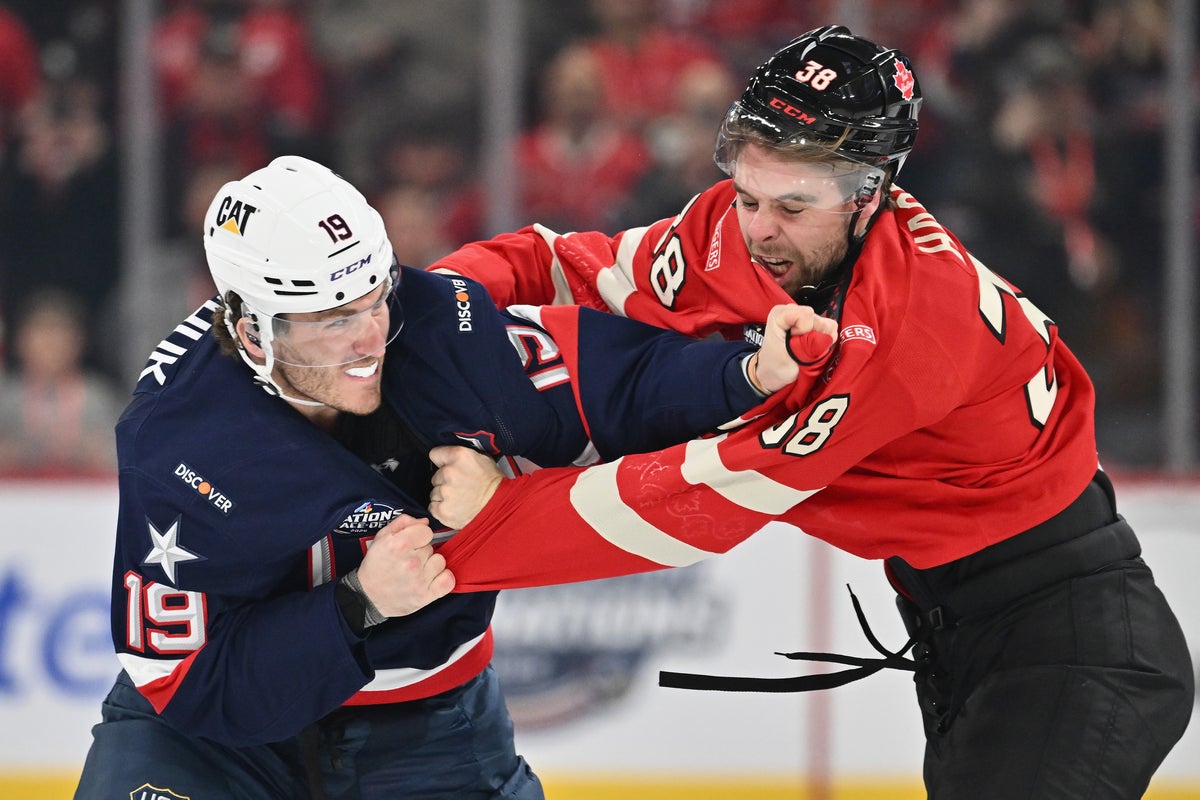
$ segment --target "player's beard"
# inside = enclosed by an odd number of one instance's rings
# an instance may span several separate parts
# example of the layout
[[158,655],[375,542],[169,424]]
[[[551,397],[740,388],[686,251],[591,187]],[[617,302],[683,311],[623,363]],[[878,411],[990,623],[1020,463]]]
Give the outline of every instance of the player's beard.
[[[848,250],[848,244],[844,236],[832,239],[806,254],[792,248],[787,248],[785,252],[772,252],[772,248],[758,248],[755,252],[758,257],[784,259],[791,262],[789,269],[782,276],[775,278],[783,290],[795,300],[804,294],[807,287],[817,286],[841,264],[845,258]],[[761,268],[773,273],[768,265],[759,264]]]
[[[376,410],[381,402],[381,387],[382,357],[381,357],[373,380],[369,382],[351,380],[344,371],[356,364],[349,364],[333,367],[301,367],[276,362],[276,380],[284,390],[285,395],[317,401],[336,411],[358,415],[366,415]],[[356,366],[368,364],[375,359],[368,359]]]
[[[743,225],[744,242],[755,264],[762,269],[791,297],[797,300],[810,294],[808,290],[819,285],[842,265],[849,251],[849,232],[858,215],[838,215],[844,222],[831,220],[815,230],[791,232],[774,238],[770,241],[754,241],[746,234],[747,226]],[[793,242],[793,236],[800,239],[799,245]]]

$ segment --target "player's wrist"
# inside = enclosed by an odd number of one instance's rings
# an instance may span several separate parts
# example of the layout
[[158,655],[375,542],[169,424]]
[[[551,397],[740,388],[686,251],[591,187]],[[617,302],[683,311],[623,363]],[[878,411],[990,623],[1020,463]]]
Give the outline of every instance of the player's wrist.
[[743,359],[742,364],[743,373],[747,381],[756,394],[763,398],[770,396],[773,392],[766,389],[759,380],[757,374],[757,370],[759,359],[759,352],[755,351]]
[[335,600],[341,613],[356,635],[363,636],[371,628],[385,621],[387,617],[376,607],[364,590],[358,576],[357,568],[341,576],[335,589]]

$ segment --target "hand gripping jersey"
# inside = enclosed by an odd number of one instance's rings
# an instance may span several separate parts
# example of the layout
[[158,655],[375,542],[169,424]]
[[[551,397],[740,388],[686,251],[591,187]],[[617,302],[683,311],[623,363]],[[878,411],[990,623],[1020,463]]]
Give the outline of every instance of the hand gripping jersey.
[[166,721],[190,733],[236,746],[282,740],[340,705],[394,702],[431,696],[478,675],[490,659],[494,592],[450,595],[410,616],[388,620],[360,639],[347,626],[332,598],[336,578],[359,564],[374,533],[401,511],[423,517],[432,469],[426,450],[435,444],[466,444],[547,464],[585,463],[594,457],[657,448],[716,427],[760,402],[742,374],[741,361],[751,348],[734,342],[709,345],[589,309],[549,308],[538,323],[515,313],[498,313],[479,284],[404,268],[398,295],[405,321],[384,362],[384,393],[390,425],[368,426],[369,418],[352,418],[364,447],[345,446],[254,384],[241,361],[221,354],[210,332],[212,302],[188,318],[156,348],[117,427],[120,494],[112,612],[113,637],[121,664]]
[[[896,210],[882,213],[827,310],[839,323],[839,342],[816,386],[801,384],[772,396],[752,422],[726,434],[586,469],[548,469],[505,482],[484,511],[443,550],[462,590],[545,584],[686,564],[730,548],[773,520],[782,520],[853,554],[874,560],[898,555],[919,569],[946,563],[1014,535],[1052,517],[1078,496],[1097,470],[1091,381],[1058,337],[1057,327],[1018,291],[979,262],[910,195],[895,188]],[[747,322],[762,322],[771,306],[788,298],[766,273],[751,262],[737,223],[731,182],[725,180],[694,198],[679,216],[610,237],[595,233],[558,235],[538,226],[469,246],[432,266],[479,277],[500,302],[581,302],[701,336],[718,330],[730,337]],[[518,557],[550,519],[559,535],[539,544],[537,560]]]

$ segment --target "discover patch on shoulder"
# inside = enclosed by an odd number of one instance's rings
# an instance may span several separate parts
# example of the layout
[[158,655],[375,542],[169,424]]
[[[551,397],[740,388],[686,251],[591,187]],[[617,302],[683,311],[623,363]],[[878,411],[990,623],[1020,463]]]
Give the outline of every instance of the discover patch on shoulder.
[[180,462],[174,471],[174,475],[195,491],[202,497],[214,508],[227,517],[236,505],[231,499],[183,462]]

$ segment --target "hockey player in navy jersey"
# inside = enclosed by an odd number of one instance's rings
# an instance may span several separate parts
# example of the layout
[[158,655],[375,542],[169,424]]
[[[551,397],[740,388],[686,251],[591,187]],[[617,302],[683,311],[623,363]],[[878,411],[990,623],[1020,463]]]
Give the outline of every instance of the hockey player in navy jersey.
[[540,782],[514,748],[512,725],[491,669],[493,592],[449,594],[455,582],[433,544],[454,533],[428,520],[432,446],[456,443],[545,465],[577,464],[688,439],[734,419],[795,378],[799,368],[783,343],[790,333],[816,353],[829,349],[835,325],[797,306],[781,307],[762,350],[738,343],[704,343],[614,316],[573,308],[497,310],[475,282],[397,266],[380,217],[355,189],[321,165],[287,156],[219,190],[208,212],[203,241],[219,296],[182,322],[152,353],[117,429],[120,503],[113,577],[112,630],[122,672],[105,702],[76,798],[542,798]]

